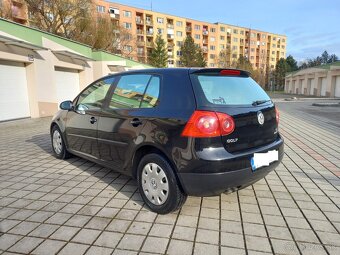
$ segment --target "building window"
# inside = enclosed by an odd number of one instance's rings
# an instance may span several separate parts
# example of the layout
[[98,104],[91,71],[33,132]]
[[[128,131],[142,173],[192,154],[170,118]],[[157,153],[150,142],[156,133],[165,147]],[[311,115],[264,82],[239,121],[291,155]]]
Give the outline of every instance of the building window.
[[283,44],[285,41],[284,37],[282,40]]
[[215,50],[216,47],[213,45],[211,45],[210,48],[210,50]]
[[272,47],[275,48],[276,48],[276,44],[273,44]]
[[266,39],[266,35],[264,34],[262,34],[262,39]]
[[178,56],[182,56],[182,51],[177,51],[176,54]]
[[157,23],[162,24],[164,23],[164,19],[163,18],[157,17]]
[[181,37],[182,37],[183,33],[181,31],[177,31],[176,34],[176,36]]
[[195,34],[195,39],[200,39],[200,35],[199,34]]
[[271,61],[275,61],[275,58],[271,58]]
[[275,51],[272,51],[272,55],[276,54],[275,53]]
[[255,38],[256,36],[256,34],[255,33],[251,33],[250,36],[251,38]]
[[225,40],[225,36],[220,36],[220,40],[223,41]]
[[100,5],[97,5],[97,12],[102,13],[106,12],[105,11],[105,7]]
[[265,46],[265,42],[262,42],[262,46]]
[[250,59],[253,60],[254,60],[254,56],[251,56]]
[[280,47],[283,49],[285,49],[285,46],[283,45]]
[[223,32],[225,32],[225,27],[220,27],[220,31]]
[[132,23],[130,23],[124,22],[123,25],[123,27],[127,29],[131,29],[132,27]]
[[194,28],[195,30],[199,31],[200,29],[200,25],[195,25]]
[[216,28],[210,28],[210,32],[215,33],[216,32]]
[[233,33],[236,34],[238,34],[238,30],[237,29],[233,29]]
[[281,52],[281,56],[284,56],[284,52]]
[[236,44],[238,42],[238,38],[233,38],[233,40]]
[[176,43],[177,47],[181,47],[183,44],[183,42],[181,41],[176,41]]
[[158,30],[158,34],[162,35],[164,33],[164,29],[160,28],[156,29]]
[[244,35],[244,31],[242,30],[240,30],[240,34],[243,35]]
[[125,17],[129,17],[130,19],[131,15],[131,12],[129,11],[123,11],[123,16]]
[[228,35],[229,34],[231,33],[231,29],[228,28],[227,31]]
[[237,58],[237,54],[232,54],[232,58],[236,59]]
[[176,26],[178,27],[182,27],[183,26],[183,22],[181,21],[176,21]]
[[210,40],[211,42],[215,42],[215,37],[211,37]]
[[255,48],[251,48],[251,52],[255,52]]
[[237,46],[232,46],[232,50],[235,51],[237,50]]
[[276,41],[276,37],[273,37],[273,41]]
[[220,44],[220,49],[222,49],[220,50],[225,49],[225,45],[224,44]]
[[215,66],[214,63],[210,63],[210,67],[214,67]]
[[215,54],[210,54],[210,59],[215,59]]
[[132,46],[126,45],[122,48],[126,51],[132,52],[130,51],[132,51]]

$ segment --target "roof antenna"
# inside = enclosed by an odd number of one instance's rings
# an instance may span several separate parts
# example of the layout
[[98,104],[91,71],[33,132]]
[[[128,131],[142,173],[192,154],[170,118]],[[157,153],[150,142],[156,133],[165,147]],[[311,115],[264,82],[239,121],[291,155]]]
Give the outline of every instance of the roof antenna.
[[152,0],[151,1],[151,12],[153,8],[152,4]]

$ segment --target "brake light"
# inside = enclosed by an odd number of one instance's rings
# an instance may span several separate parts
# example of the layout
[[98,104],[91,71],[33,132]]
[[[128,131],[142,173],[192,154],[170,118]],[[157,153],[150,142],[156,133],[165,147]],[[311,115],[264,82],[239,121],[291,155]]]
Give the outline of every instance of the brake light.
[[279,120],[280,116],[279,110],[275,107],[276,118],[277,126],[279,124]]
[[242,73],[238,70],[232,70],[226,69],[228,70],[222,70],[220,71],[220,75],[234,75],[236,76],[241,74]]
[[218,136],[227,135],[233,132],[235,128],[235,124],[233,118],[226,114],[217,112],[217,113],[209,111],[195,111],[189,120],[184,129],[181,136],[194,137],[214,137]]

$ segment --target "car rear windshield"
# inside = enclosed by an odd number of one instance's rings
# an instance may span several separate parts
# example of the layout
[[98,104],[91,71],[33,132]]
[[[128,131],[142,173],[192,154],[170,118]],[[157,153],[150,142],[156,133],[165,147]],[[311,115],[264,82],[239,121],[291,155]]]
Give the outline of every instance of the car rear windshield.
[[269,97],[263,89],[250,77],[232,76],[211,75],[201,74],[192,74],[192,78],[197,101],[200,106],[217,105],[249,105],[260,104],[265,103],[270,101]]

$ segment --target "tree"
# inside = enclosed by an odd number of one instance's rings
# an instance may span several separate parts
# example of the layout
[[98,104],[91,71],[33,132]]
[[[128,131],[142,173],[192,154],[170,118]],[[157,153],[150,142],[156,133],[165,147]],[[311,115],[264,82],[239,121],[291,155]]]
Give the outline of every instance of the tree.
[[150,65],[153,65],[151,66],[162,68],[167,66],[167,62],[168,58],[167,50],[165,41],[163,39],[159,33],[156,38],[155,43],[150,56],[148,60]]
[[253,67],[249,60],[244,56],[240,56],[236,62],[235,64],[234,62],[235,68],[247,71],[251,73],[254,71]]
[[334,63],[332,62],[338,61],[338,57],[334,54],[329,55],[327,51],[325,51],[320,55],[322,56],[317,56],[316,58],[308,59],[299,66],[299,69],[303,69],[317,66],[325,64]]
[[294,56],[289,55],[286,59],[286,63],[288,64],[289,68],[289,72],[295,71],[299,69],[298,68],[297,61],[292,57]]
[[0,3],[0,17],[6,19],[12,19],[13,14],[12,13],[11,5],[9,1],[2,1],[4,2]]
[[189,35],[188,35],[185,40],[181,47],[182,56],[181,54],[180,59],[182,66],[189,67],[195,66],[196,64],[195,57],[196,59],[196,47],[193,38]]
[[195,58],[196,62],[195,66],[198,67],[206,67],[207,63],[205,58],[203,52],[202,48],[198,46],[196,46],[196,54]]
[[93,10],[93,5],[92,0],[60,0],[56,1],[36,0],[23,0],[26,2],[28,9],[31,14],[30,18],[35,27],[48,32],[61,36],[68,38],[72,38],[72,36],[77,28],[76,24],[80,22],[83,19],[89,19]]
[[284,58],[280,58],[276,64],[276,68],[274,74],[275,86],[277,90],[283,89],[285,80],[286,73],[290,71],[290,66]]
[[231,67],[231,61],[230,61],[232,53],[231,52],[230,46],[227,46],[227,48],[220,51],[217,58],[216,59],[216,63],[219,68],[227,68]]

